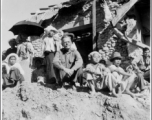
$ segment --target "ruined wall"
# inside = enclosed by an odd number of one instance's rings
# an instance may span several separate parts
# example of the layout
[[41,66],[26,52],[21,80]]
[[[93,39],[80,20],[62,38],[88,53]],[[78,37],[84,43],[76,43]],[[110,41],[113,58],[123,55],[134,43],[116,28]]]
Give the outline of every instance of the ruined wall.
[[[126,42],[123,41],[119,38],[113,33],[113,29],[112,25],[108,22],[106,22],[104,21],[105,17],[105,14],[102,7],[99,6],[98,10],[97,11],[97,31],[99,34],[97,38],[97,45],[98,49],[101,54],[103,59],[107,60],[111,58],[111,56],[115,51],[120,52],[124,60],[126,60],[126,59],[128,55],[127,46]],[[115,15],[115,9],[113,9],[117,6],[113,6],[112,8],[112,4],[107,2],[113,18]]]
[[[119,37],[118,37],[114,34],[112,25],[103,21],[104,17],[105,17],[103,12],[102,8],[99,9],[101,10],[97,12],[97,15],[100,14],[100,17],[97,17],[97,21],[100,21],[98,22],[97,23],[97,30],[100,34],[98,36],[97,40],[97,44],[99,51],[104,59],[106,60],[110,58],[114,51],[120,52],[123,58],[123,63],[128,63],[128,57],[131,53],[132,54],[137,58],[141,56],[142,54],[142,49],[130,43],[126,42],[125,42]],[[122,35],[126,36],[135,40],[134,42],[143,42],[143,37],[141,31],[141,29],[140,20],[137,12],[134,8],[130,10],[125,17],[122,18],[120,22],[119,21],[115,27],[116,28],[122,33]],[[112,16],[115,17],[115,13],[112,8],[110,4],[108,4],[109,7],[111,11]]]
[[[125,42],[121,40],[122,39],[118,37],[114,34],[112,25],[108,22],[105,21],[105,15],[106,15],[105,11],[103,7],[103,3],[100,1],[96,3],[97,6],[96,17],[97,15],[96,22],[97,33],[99,33],[97,37],[97,48],[105,60],[109,59],[114,51],[120,52],[123,58],[123,60],[127,60],[129,54],[134,52],[137,53],[141,53],[141,49]],[[93,23],[92,22],[92,13],[91,15],[92,7],[92,3],[91,1],[87,3],[83,2],[80,2],[80,3],[70,7],[60,9],[58,15],[54,18],[47,24],[49,25],[51,24],[58,29],[64,30],[65,29],[77,27],[89,24]],[[141,29],[138,22],[139,22],[137,18],[131,18],[127,16],[124,18],[116,26],[116,27],[122,34],[128,36],[126,37],[134,38],[139,41],[143,41],[142,38],[141,33]],[[116,10],[119,6],[120,5],[116,2],[112,2],[108,0],[106,0],[108,6],[111,13],[112,17],[115,17],[116,13]],[[129,10],[131,11],[126,14],[137,16],[136,15],[134,10]]]

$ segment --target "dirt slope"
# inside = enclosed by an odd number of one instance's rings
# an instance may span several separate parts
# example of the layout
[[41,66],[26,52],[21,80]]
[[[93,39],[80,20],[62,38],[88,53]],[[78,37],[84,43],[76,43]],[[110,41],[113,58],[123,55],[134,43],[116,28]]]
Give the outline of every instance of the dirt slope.
[[119,98],[115,98],[109,97],[106,95],[99,93],[95,96],[91,96],[87,93],[83,92],[75,92],[69,89],[61,92],[61,91],[52,90],[52,89],[41,86],[37,86],[37,84],[33,84],[25,83],[24,84],[16,86],[15,88],[9,88],[5,89],[2,93],[2,101],[3,99],[2,108],[3,106],[2,112],[2,116],[3,120],[150,120],[150,104],[149,97],[147,97],[147,95],[145,100],[141,98],[137,100],[132,98],[131,97],[127,95],[123,95],[123,96]]

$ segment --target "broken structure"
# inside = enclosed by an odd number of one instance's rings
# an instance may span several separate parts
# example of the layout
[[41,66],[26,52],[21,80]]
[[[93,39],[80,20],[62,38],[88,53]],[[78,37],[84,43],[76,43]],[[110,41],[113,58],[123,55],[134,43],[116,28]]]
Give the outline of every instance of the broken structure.
[[141,48],[148,47],[150,46],[150,0],[144,1],[146,0],[70,0],[70,1],[62,3],[59,5],[53,5],[46,9],[42,9],[38,12],[32,16],[31,20],[40,23],[44,28],[51,25],[58,29],[62,30],[66,32],[70,32],[74,33],[76,37],[75,40],[78,50],[81,54],[83,58],[85,63],[87,62],[87,55],[93,50],[98,50],[101,54],[104,59],[109,59],[114,51],[117,51],[121,53],[124,61],[127,60],[129,54],[133,54],[137,57],[141,55]]

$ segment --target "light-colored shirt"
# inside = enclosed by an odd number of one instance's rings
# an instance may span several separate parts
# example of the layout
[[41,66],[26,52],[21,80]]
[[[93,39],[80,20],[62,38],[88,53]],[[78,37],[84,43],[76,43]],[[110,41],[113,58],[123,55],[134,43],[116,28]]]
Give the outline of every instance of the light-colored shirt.
[[91,63],[87,65],[85,71],[91,73],[93,78],[93,79],[97,79],[99,76],[98,76],[94,73],[101,73],[102,77],[103,75],[103,73],[105,69],[105,66],[99,63],[97,64],[93,64]]
[[24,59],[25,56],[27,58],[25,59],[29,58],[30,53],[31,54],[34,54],[34,50],[33,45],[29,42],[24,42],[20,44],[17,46],[17,55],[20,57]]
[[46,51],[52,52],[55,52],[55,48],[54,43],[55,43],[53,37],[45,37],[44,40],[43,45],[43,49],[44,53]]
[[119,69],[120,71],[124,71],[121,67],[117,67],[114,65],[110,65],[109,67],[113,76],[114,76],[118,83],[120,83],[123,77],[123,75],[118,73],[118,72],[115,71],[115,69]]
[[77,50],[71,49],[67,52],[66,53],[65,49],[61,49],[61,50],[57,52],[54,58],[53,63],[56,68],[57,66],[57,68],[62,70],[63,68],[67,68],[71,69],[76,70],[81,67],[82,67],[83,62],[82,58],[80,54]]

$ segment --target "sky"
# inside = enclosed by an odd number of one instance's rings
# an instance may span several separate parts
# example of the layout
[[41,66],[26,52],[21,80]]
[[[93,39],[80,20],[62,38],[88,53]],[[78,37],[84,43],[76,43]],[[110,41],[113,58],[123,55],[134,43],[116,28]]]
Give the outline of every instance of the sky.
[[7,49],[9,47],[8,42],[11,38],[16,38],[11,31],[8,31],[14,24],[22,20],[26,20],[26,19],[30,18],[30,13],[35,12],[40,8],[46,8],[50,5],[56,4],[67,1],[69,0],[2,0],[1,3],[1,21],[1,39],[2,51]]

